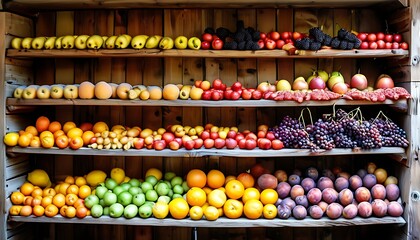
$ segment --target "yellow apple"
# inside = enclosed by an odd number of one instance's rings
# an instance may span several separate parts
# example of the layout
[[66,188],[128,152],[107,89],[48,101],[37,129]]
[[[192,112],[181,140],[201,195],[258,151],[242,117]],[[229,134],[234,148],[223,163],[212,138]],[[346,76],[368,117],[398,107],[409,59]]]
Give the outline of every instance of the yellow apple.
[[48,85],[43,85],[38,88],[36,93],[37,97],[37,98],[42,99],[49,99],[50,97],[50,86]]
[[116,91],[118,98],[123,99],[128,99],[128,94],[132,87],[131,84],[127,83],[120,83],[117,88]]
[[192,100],[200,100],[203,92],[205,91],[202,88],[196,87],[195,86],[191,88],[190,93],[189,95]]
[[27,99],[32,99],[36,98],[36,94],[38,87],[37,85],[29,85],[29,86],[25,88],[22,94],[22,98]]
[[52,85],[50,91],[50,97],[54,99],[60,99],[62,98],[64,93],[63,88],[63,86],[58,84],[54,84],[56,85]]
[[78,98],[78,86],[73,84],[69,84],[71,85],[66,85],[63,90],[63,92],[64,98],[69,99],[74,99]]

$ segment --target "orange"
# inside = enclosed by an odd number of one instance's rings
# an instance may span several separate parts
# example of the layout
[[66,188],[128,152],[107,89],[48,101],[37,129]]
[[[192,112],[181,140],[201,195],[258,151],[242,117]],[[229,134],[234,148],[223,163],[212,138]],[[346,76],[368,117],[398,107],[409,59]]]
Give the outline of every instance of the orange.
[[233,175],[229,175],[225,177],[225,186],[226,184],[226,183],[230,181],[231,180],[237,179],[235,178],[237,177]]
[[253,187],[255,183],[255,179],[254,178],[250,173],[245,172],[240,174],[239,174],[236,179],[240,181],[244,186],[244,188],[246,188]]
[[45,211],[44,207],[40,205],[37,205],[33,207],[33,214],[38,217],[39,217],[44,215],[44,211]]
[[207,197],[207,201],[209,204],[210,205],[215,207],[218,208],[222,207],[225,203],[227,199],[226,195],[223,191],[219,189],[215,189],[209,193]]
[[69,175],[67,175],[64,180],[65,183],[74,184],[75,184],[75,178],[73,176]]
[[32,213],[32,207],[28,205],[26,205],[22,207],[20,211],[20,215],[23,216],[30,216]]
[[212,206],[208,206],[203,212],[204,216],[205,216],[206,220],[213,221],[218,219],[219,217],[219,211],[216,207]]
[[225,187],[227,196],[232,199],[238,199],[242,197],[244,192],[244,186],[240,181],[235,179],[228,182]]
[[48,130],[50,122],[50,120],[46,117],[44,116],[40,116],[36,121],[36,122],[35,126],[38,132],[42,132]]
[[91,195],[92,191],[90,187],[91,186],[85,185],[83,185],[79,187],[78,196],[83,199],[84,199],[88,196]]
[[229,218],[234,219],[241,217],[243,212],[243,204],[241,201],[234,199],[228,199],[224,205],[223,208],[224,215]]
[[203,211],[202,207],[198,206],[195,206],[191,207],[189,211],[189,215],[192,220],[201,220],[203,216]]
[[207,175],[207,185],[212,188],[215,189],[221,187],[225,184],[225,178],[224,174],[220,171],[215,169],[213,169],[209,171]]
[[67,206],[65,210],[65,217],[72,218],[76,216],[76,208],[72,206]]
[[72,184],[67,188],[66,193],[66,194],[70,194],[71,193],[77,195],[78,195],[79,191],[79,187],[77,185],[73,184]]
[[52,203],[59,208],[60,208],[65,205],[66,201],[66,198],[64,194],[60,193],[59,193],[55,195],[52,200]]
[[83,132],[80,128],[76,127],[73,127],[75,128],[71,128],[67,133],[67,136],[72,139],[78,137],[82,137],[83,133]]
[[191,190],[190,188],[186,194],[186,199],[189,205],[192,206],[203,206],[207,199],[207,195],[205,191],[203,189],[196,187],[192,187]]
[[19,136],[18,141],[18,145],[21,147],[28,147],[30,144],[33,137],[32,134],[26,132],[24,133],[23,134]]
[[78,196],[76,194],[72,193],[68,194],[65,197],[65,204],[69,206],[75,205],[73,204],[78,200]]
[[33,207],[39,205],[41,205],[42,199],[43,197],[38,195],[38,196],[33,197],[31,205]]
[[66,135],[63,130],[59,129],[61,130],[58,130],[53,133],[54,139],[56,139],[60,136],[64,135],[65,136]]
[[56,193],[55,189],[50,187],[46,188],[45,189],[44,187],[43,192],[42,196],[44,197],[49,196],[54,196]]
[[67,122],[66,121],[62,127],[62,131],[63,130],[66,135],[68,131],[73,128],[77,127],[77,126],[74,122],[70,121]]
[[92,130],[95,133],[101,133],[105,131],[109,131],[109,127],[108,126],[105,122],[101,121],[97,122],[93,125]]
[[40,188],[35,187],[31,194],[31,196],[35,198],[37,196],[42,196],[43,194],[43,190]]
[[81,176],[77,176],[76,178],[75,176],[75,184],[80,187],[87,184],[87,182],[85,178],[86,177]]
[[246,189],[245,188],[242,198],[242,202],[245,203],[249,200],[252,199],[260,200],[260,194],[259,190],[253,187],[251,187]]
[[49,217],[53,217],[57,215],[59,210],[57,206],[53,204],[51,204],[45,207],[45,211],[44,212],[45,216]]
[[90,144],[91,139],[93,138],[95,134],[92,131],[88,130],[89,131],[84,131],[82,135],[83,142],[86,147],[89,143]]
[[205,192],[207,195],[213,190],[209,187],[206,186],[202,188]]
[[187,201],[182,198],[174,198],[169,204],[169,211],[172,217],[176,219],[183,219],[188,215],[189,211],[189,206],[187,202]]
[[18,191],[16,191],[12,193],[10,197],[11,201],[14,205],[18,205],[23,204],[25,197],[26,196],[22,193]]
[[29,182],[26,182],[22,184],[20,188],[20,192],[21,192],[26,196],[32,195],[31,194],[34,189],[34,185],[33,184]]
[[43,197],[41,201],[41,207],[42,205],[45,209],[48,205],[52,204],[52,202],[53,196],[45,196],[47,197]]
[[48,129],[50,132],[55,133],[57,131],[62,129],[62,127],[61,123],[57,121],[52,121],[54,122],[50,122]]
[[278,214],[277,207],[273,204],[266,204],[265,206],[264,204],[263,211],[263,217],[267,219],[273,219],[277,217],[277,212]]
[[70,185],[69,183],[63,182],[62,184],[61,182],[58,192],[64,195],[68,194],[67,193],[67,189]]
[[36,127],[31,125],[29,127],[28,125],[25,129],[25,132],[32,134],[32,136],[38,136],[38,131]]
[[261,217],[263,210],[263,205],[259,200],[251,199],[244,204],[244,213],[247,218],[252,219],[257,219]]
[[207,176],[206,175],[202,170],[198,169],[193,169],[188,172],[186,180],[187,182],[187,184],[190,188],[195,187],[203,188],[206,184],[207,180]]
[[277,202],[278,198],[278,194],[276,190],[272,189],[265,189],[261,192],[260,196],[260,200],[264,205],[269,204],[275,204]]

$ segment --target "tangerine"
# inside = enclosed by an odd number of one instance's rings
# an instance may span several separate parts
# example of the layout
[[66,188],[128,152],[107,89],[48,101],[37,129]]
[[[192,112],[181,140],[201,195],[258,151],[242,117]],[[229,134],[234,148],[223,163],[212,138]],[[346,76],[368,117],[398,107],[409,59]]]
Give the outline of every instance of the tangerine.
[[50,122],[50,121],[47,117],[43,116],[41,116],[37,118],[35,126],[38,132],[42,132],[48,130]]
[[50,132],[55,133],[57,131],[62,129],[62,127],[61,123],[57,121],[52,121],[54,122],[50,122],[48,129]]
[[10,197],[11,201],[14,205],[18,205],[23,204],[25,197],[25,196],[22,192],[16,191],[12,193]]
[[227,199],[225,192],[219,189],[215,189],[209,193],[207,198],[208,204],[217,208],[218,208],[222,207],[225,203]]
[[207,196],[206,192],[202,189],[197,187],[192,187],[191,190],[190,188],[186,194],[186,199],[189,205],[192,206],[203,206],[204,204],[207,200]]
[[242,216],[243,210],[243,204],[241,201],[234,199],[228,199],[224,205],[223,207],[223,211],[226,217],[233,219],[236,219]]
[[277,202],[278,198],[278,194],[276,190],[272,189],[265,189],[261,192],[260,196],[260,200],[264,205],[269,204],[275,204]]
[[44,212],[45,216],[49,217],[53,217],[58,214],[58,210],[59,211],[57,206],[53,204],[51,204],[45,207],[45,211]]
[[208,206],[203,212],[204,216],[205,216],[206,220],[213,221],[218,219],[219,217],[219,211],[216,207],[212,206]]
[[252,219],[256,219],[260,218],[263,212],[263,205],[259,200],[251,199],[244,204],[244,213],[247,218]]
[[146,171],[145,175],[145,179],[146,178],[151,175],[155,176],[158,181],[162,179],[162,171],[156,168],[150,168]]
[[20,215],[23,216],[30,216],[32,213],[32,207],[29,205],[25,205],[21,208],[20,213]]
[[263,211],[263,217],[267,219],[273,219],[277,216],[278,212],[277,207],[273,204],[266,204],[265,206],[264,204]]
[[187,201],[180,197],[181,198],[176,198],[172,200],[169,204],[169,211],[172,217],[176,219],[183,219],[188,215],[189,211],[189,206],[187,202]]
[[57,194],[53,197],[52,202],[56,207],[60,208],[65,205],[66,201],[66,198],[64,194],[60,193]]
[[29,127],[28,125],[25,129],[25,132],[32,134],[32,136],[38,136],[38,131],[36,127],[31,125]]
[[193,188],[191,187],[196,187],[203,188],[206,184],[207,180],[207,176],[206,175],[202,170],[198,169],[193,169],[188,172],[186,180],[187,182],[188,187]]
[[38,217],[39,217],[44,215],[44,211],[45,211],[44,207],[40,205],[37,205],[33,207],[33,214]]
[[31,194],[34,189],[34,185],[33,184],[29,182],[26,182],[22,184],[20,188],[20,192],[21,192],[26,196],[32,195]]
[[91,195],[92,190],[91,190],[90,186],[86,185],[83,185],[79,187],[78,196],[83,199],[84,199],[90,195]]
[[198,220],[202,219],[203,215],[203,211],[202,207],[198,206],[194,206],[192,207],[191,207],[189,211],[189,215],[192,220]]
[[215,169],[213,169],[209,171],[207,175],[207,186],[208,186],[214,189],[221,187],[225,184],[225,178],[224,174],[220,171]]
[[251,187],[246,189],[245,188],[242,198],[242,202],[245,203],[249,200],[252,199],[260,200],[260,194],[259,190],[253,187]]
[[63,130],[66,135],[67,133],[67,132],[73,128],[77,127],[77,126],[74,122],[70,121],[67,122],[66,121],[62,127],[62,131]]
[[240,181],[235,179],[228,182],[225,187],[227,196],[232,199],[238,199],[242,197],[244,193],[244,186]]

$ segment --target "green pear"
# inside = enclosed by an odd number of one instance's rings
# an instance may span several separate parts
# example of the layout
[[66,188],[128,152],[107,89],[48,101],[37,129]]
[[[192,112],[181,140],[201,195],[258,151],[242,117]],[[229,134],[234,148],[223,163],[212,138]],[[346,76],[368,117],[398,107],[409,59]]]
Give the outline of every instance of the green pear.
[[55,48],[57,49],[61,49],[62,47],[62,42],[63,36],[59,36],[61,37],[56,38],[55,43]]
[[134,36],[131,41],[131,47],[135,49],[140,49],[144,48],[147,40],[149,36],[145,35],[136,35],[138,36]]
[[31,43],[33,39],[34,38],[29,37],[25,37],[22,41],[21,43],[21,47],[24,49],[30,49],[31,47]]
[[91,49],[97,49],[101,48],[104,42],[103,38],[101,36],[97,35],[93,35],[89,37],[86,42],[88,48]]
[[54,36],[50,37],[48,37],[44,44],[44,48],[47,49],[54,49],[56,40],[57,38]]
[[31,47],[34,49],[42,49],[44,46],[44,44],[47,38],[43,36],[41,37],[37,37],[33,39],[31,43]]
[[11,44],[12,48],[17,49],[21,49],[22,43],[22,38],[16,37],[12,39]]
[[145,47],[149,49],[157,48],[161,39],[162,39],[162,36],[158,35],[155,35],[151,36],[147,39]]
[[172,49],[174,46],[174,42],[172,38],[170,37],[163,37],[160,42],[159,44],[159,48],[162,49]]
[[63,37],[61,41],[61,47],[64,49],[70,49],[74,48],[75,41],[75,37],[71,35],[67,35]]
[[176,48],[179,49],[186,49],[188,46],[188,38],[184,36],[179,36],[175,38],[174,43]]
[[120,48],[122,49],[127,48],[130,44],[132,37],[130,35],[126,34],[121,34],[123,35],[119,35],[116,39],[115,42],[115,46],[116,48]]
[[113,35],[115,36],[112,36],[108,37],[105,44],[107,49],[114,49],[115,47],[115,42],[117,38],[117,36]]
[[191,37],[188,41],[188,47],[191,49],[197,50],[201,48],[201,40],[197,37]]
[[81,36],[77,36],[75,40],[75,47],[78,49],[86,49],[87,45],[87,40],[89,37],[89,35],[79,35]]

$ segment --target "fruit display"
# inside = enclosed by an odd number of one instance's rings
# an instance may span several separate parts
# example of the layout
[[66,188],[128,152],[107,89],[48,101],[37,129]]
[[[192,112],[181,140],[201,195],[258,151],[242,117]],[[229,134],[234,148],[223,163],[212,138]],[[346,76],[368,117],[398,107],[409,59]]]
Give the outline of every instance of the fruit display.
[[400,191],[397,178],[389,175],[384,168],[377,167],[375,163],[369,162],[366,168],[361,169],[352,175],[338,168],[332,170],[328,169],[321,171],[311,166],[304,171],[296,170],[289,174],[281,169],[272,172],[256,162],[247,172],[227,176],[219,170],[215,169],[205,172],[199,169],[190,169],[184,178],[170,171],[163,173],[160,169],[151,168],[146,171],[144,177],[139,179],[127,176],[123,169],[116,167],[111,170],[109,175],[100,170],[94,170],[83,176],[66,176],[64,180],[51,185],[48,175],[41,169],[33,170],[19,190],[12,193],[10,197],[12,204],[9,210],[10,216],[42,216],[53,217],[57,215],[67,218],[83,218],[88,217],[99,218],[103,216],[128,219],[153,217],[159,219],[169,218],[213,221],[223,216],[230,219],[246,218],[251,219],[287,219],[292,217],[297,220],[308,218],[319,219],[323,217],[333,220],[340,218],[352,219],[358,216],[365,218],[390,216],[397,217],[402,216],[403,208],[400,202]]
[[172,84],[167,84],[162,87],[158,86],[132,85],[128,83],[109,83],[102,81],[95,84],[85,81],[79,84],[29,85],[16,87],[13,92],[13,97],[17,99],[95,99],[104,100],[108,99],[137,100],[210,100],[214,101],[223,100],[257,100],[261,99],[279,101],[295,101],[299,103],[312,100],[323,101],[340,99],[355,100],[365,100],[375,102],[382,102],[388,99],[394,100],[411,98],[409,92],[401,87],[395,87],[392,78],[388,75],[382,74],[377,78],[374,88],[368,85],[368,80],[363,74],[355,73],[347,84],[341,72],[336,71],[329,73],[322,70],[316,70],[306,79],[301,76],[296,78],[292,83],[284,79],[279,80],[274,83],[262,82],[255,87],[245,87],[238,80],[228,87],[221,79],[215,79],[211,82],[207,80],[195,80],[194,85]]
[[357,34],[357,38],[361,41],[360,49],[399,49],[408,50],[409,47],[407,42],[403,42],[402,35],[398,33],[390,34],[392,33],[385,33],[381,32],[373,33],[365,32],[361,32]]

